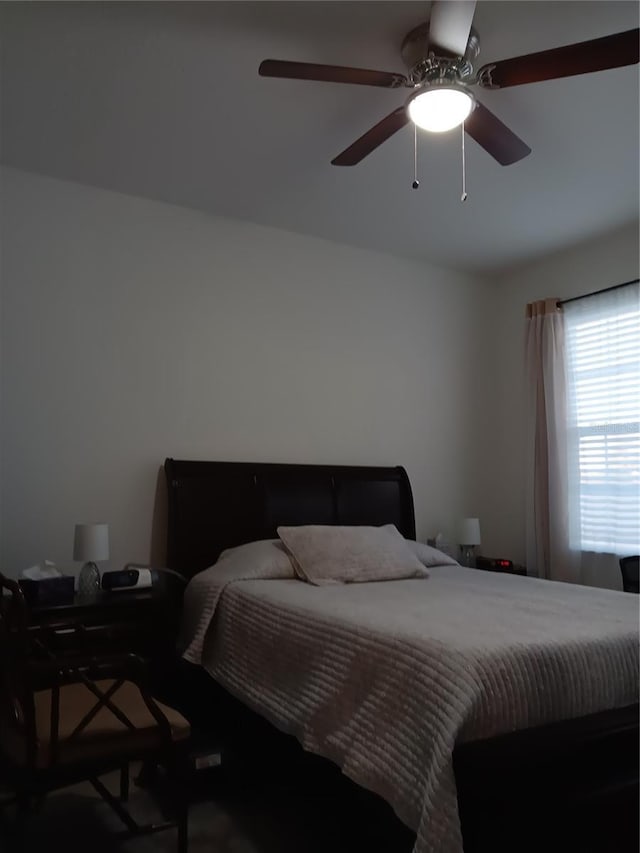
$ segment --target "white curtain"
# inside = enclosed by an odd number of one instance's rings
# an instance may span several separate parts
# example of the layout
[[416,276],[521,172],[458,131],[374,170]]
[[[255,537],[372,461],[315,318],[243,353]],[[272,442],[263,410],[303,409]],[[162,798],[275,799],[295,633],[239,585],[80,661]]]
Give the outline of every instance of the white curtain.
[[568,463],[569,543],[578,560],[580,582],[621,589],[621,576],[618,562],[619,556],[640,553],[640,286],[635,283],[567,303],[563,308],[565,318],[568,419],[567,445]]
[[575,557],[570,551],[569,540],[566,379],[565,362],[564,321],[557,300],[549,300],[528,304],[526,333],[527,411],[527,535],[526,550],[528,574],[550,579],[574,582],[579,581]]
[[554,299],[527,305],[526,361],[528,390],[527,432],[528,436],[527,491],[527,572],[546,578],[622,589],[618,556],[640,552],[640,294],[638,283],[560,305]]

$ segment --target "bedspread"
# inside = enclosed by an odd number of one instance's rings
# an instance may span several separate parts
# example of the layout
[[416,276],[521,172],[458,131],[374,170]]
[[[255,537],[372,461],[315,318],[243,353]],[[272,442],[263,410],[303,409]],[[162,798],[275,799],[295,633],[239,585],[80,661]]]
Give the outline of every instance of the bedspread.
[[318,588],[293,579],[239,580],[209,569],[199,581],[200,607],[193,595],[185,629],[192,642],[185,657],[204,666],[229,691],[281,729],[295,735],[307,749],[335,761],[351,779],[385,798],[404,822],[418,834],[414,853],[460,853],[462,845],[452,758],[456,741],[476,739],[631,704],[638,700],[638,631],[637,598],[622,593],[448,566],[430,569],[432,578]]

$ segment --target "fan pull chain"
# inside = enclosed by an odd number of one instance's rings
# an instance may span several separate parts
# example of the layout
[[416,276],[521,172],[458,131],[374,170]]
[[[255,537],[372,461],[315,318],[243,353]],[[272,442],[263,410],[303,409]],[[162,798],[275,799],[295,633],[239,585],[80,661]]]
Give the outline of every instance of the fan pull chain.
[[419,188],[419,182],[417,172],[417,125],[414,124],[414,180],[411,187],[415,190]]
[[461,125],[462,149],[462,187],[461,202],[465,202],[467,200],[466,183],[466,170],[465,147],[465,134],[464,121]]

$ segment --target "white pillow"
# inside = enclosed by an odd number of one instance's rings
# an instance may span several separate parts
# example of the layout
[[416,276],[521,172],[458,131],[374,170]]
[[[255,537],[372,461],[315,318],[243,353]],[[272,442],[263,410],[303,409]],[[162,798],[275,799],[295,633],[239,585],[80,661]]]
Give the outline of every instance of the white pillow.
[[440,550],[421,542],[410,540],[405,540],[408,546],[425,567],[445,565],[460,565],[457,561],[449,555]]
[[222,552],[217,561],[216,566],[222,563],[225,568],[231,563],[243,571],[259,577],[295,577],[292,561],[280,540],[273,540],[258,540],[228,549]]
[[312,525],[292,527],[279,526],[277,532],[291,557],[297,575],[302,579],[316,585],[364,582],[424,577],[428,577],[429,572],[414,554],[404,538],[393,524],[381,527]]

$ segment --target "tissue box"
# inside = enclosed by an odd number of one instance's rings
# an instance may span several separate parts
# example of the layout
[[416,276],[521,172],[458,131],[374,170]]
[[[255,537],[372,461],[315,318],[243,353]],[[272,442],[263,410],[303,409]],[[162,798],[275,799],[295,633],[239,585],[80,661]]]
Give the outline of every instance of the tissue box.
[[34,580],[23,578],[18,581],[28,604],[33,607],[70,604],[74,599],[74,586],[75,578],[71,575]]

